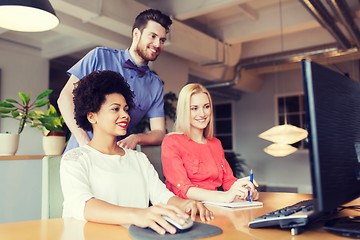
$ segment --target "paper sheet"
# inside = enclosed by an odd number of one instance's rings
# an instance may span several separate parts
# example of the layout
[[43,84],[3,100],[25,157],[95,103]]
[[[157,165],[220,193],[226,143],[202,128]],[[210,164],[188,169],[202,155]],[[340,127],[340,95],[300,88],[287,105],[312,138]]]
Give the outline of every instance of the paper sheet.
[[205,201],[201,201],[205,204],[206,204],[223,207],[232,208],[239,208],[252,207],[256,207],[263,206],[263,203],[258,201],[253,201],[251,202],[243,200],[236,200],[238,201],[227,203],[215,202]]

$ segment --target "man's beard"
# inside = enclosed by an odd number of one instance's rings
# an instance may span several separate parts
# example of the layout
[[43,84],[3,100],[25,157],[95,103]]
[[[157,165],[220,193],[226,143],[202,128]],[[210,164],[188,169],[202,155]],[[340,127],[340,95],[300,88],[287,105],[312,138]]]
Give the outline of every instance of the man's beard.
[[159,55],[160,53],[161,52],[157,52],[155,55],[147,53],[148,47],[141,44],[141,38],[136,48],[135,51],[143,60],[147,62],[150,61],[155,61]]

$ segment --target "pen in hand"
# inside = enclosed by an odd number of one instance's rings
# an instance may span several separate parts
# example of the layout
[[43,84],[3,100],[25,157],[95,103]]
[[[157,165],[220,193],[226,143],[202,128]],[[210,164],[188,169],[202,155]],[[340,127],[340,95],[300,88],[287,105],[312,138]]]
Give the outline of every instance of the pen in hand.
[[[252,197],[251,192],[252,191],[248,190],[248,196],[249,202],[252,202]],[[250,182],[253,183],[253,172],[251,168],[250,173]]]

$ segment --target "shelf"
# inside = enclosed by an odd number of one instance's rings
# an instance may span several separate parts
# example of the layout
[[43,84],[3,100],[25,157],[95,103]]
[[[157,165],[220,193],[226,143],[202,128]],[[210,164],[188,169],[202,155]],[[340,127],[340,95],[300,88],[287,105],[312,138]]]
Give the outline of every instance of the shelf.
[[7,156],[0,156],[0,160],[28,160],[41,159],[46,155],[11,155]]

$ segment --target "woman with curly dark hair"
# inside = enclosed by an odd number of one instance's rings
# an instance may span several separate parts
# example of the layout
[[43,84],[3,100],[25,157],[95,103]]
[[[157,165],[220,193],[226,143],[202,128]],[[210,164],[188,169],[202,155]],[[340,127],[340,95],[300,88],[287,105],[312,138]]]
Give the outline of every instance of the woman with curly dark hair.
[[122,77],[119,73],[111,71],[95,71],[88,75],[83,78],[84,80],[75,84],[75,88],[73,92],[74,96],[73,100],[74,104],[75,118],[77,125],[83,129],[88,131],[92,131],[93,129],[92,125],[89,121],[87,116],[90,111],[94,113],[99,111],[101,106],[105,101],[106,95],[113,93],[119,93],[124,97],[129,109],[134,107],[133,97],[133,92],[129,88],[128,84],[124,81],[119,79],[122,79]]
[[[61,162],[60,173],[62,189],[64,197],[63,212],[63,217],[72,217],[88,221],[112,224],[132,224],[142,227],[149,227],[162,235],[166,232],[175,233],[175,229],[162,216],[168,216],[183,225],[190,214],[193,221],[198,212],[203,221],[212,219],[213,215],[202,203],[192,200],[184,200],[175,196],[164,186],[154,168],[143,153],[120,147],[117,143],[117,136],[125,135],[130,120],[129,111],[133,106],[133,94],[128,85],[119,73],[111,71],[95,71],[81,79],[76,85],[73,92],[74,96],[73,100],[75,108],[75,119],[78,126],[85,130],[93,131],[93,138],[88,144],[71,150],[64,154]],[[153,206],[149,207],[149,201]]]

